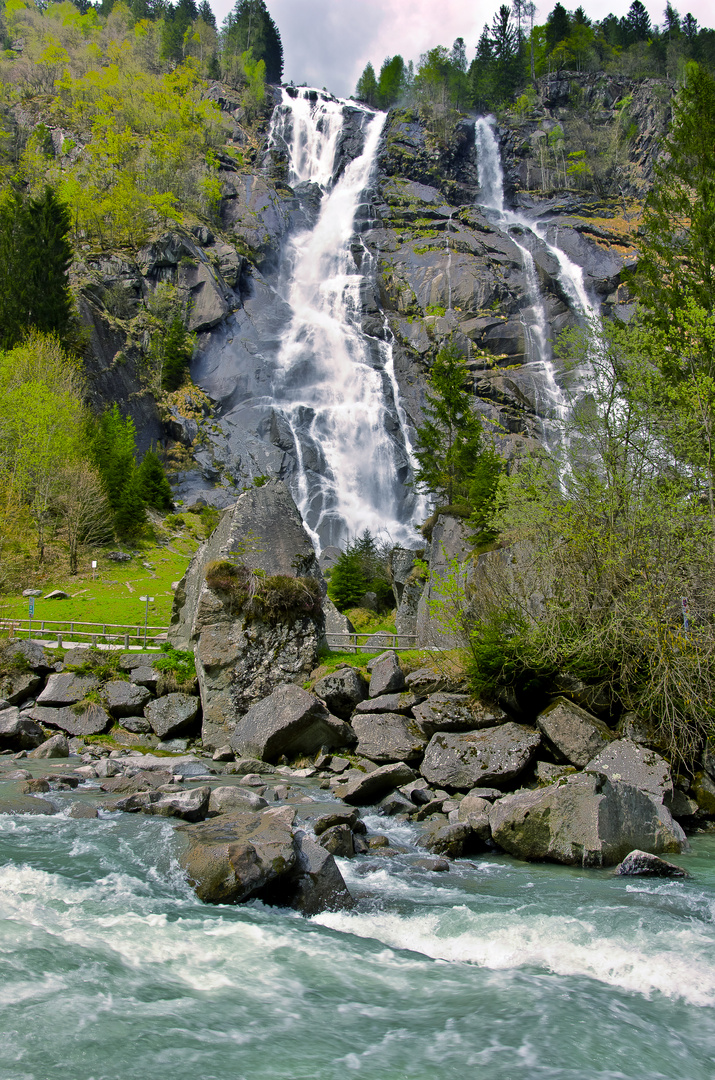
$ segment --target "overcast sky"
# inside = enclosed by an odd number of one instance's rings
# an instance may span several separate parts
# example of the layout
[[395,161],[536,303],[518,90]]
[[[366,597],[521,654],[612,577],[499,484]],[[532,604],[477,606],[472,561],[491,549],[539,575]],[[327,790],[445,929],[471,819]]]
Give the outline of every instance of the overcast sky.
[[[281,34],[285,57],[284,80],[326,88],[341,97],[351,94],[366,63],[371,60],[378,74],[384,58],[400,53],[406,61],[419,59],[420,54],[437,45],[451,46],[457,36],[465,38],[470,62],[484,22],[490,23],[499,6],[498,0],[337,0],[266,0],[268,8]],[[628,11],[630,0],[561,0],[570,11],[582,4],[590,18],[599,19],[611,12],[620,17]],[[702,26],[711,26],[714,20],[712,0],[675,1],[674,6],[682,15],[690,11]],[[645,0],[652,22],[661,25],[666,1]],[[220,24],[233,6],[232,0],[209,0]],[[543,22],[557,0],[537,7],[537,22]]]

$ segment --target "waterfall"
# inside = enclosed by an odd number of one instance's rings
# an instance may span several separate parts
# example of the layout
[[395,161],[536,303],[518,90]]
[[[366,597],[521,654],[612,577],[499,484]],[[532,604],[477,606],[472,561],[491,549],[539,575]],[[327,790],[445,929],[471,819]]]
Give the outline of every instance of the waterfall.
[[530,236],[555,259],[559,267],[558,279],[571,307],[584,322],[597,315],[597,311],[586,290],[582,271],[555,242],[546,239],[546,227],[521,214],[504,208],[504,181],[499,149],[491,118],[481,117],[475,123],[475,139],[478,161],[478,173],[481,196],[480,204],[496,227],[508,235],[521,254],[530,306],[521,313],[528,345],[528,365],[542,374],[541,387],[544,399],[540,404],[540,411],[545,414],[547,421],[544,433],[547,443],[551,441],[548,430],[548,419],[563,420],[568,413],[568,401],[557,380],[550,347],[547,315],[532,252],[519,237]]
[[290,183],[317,183],[324,193],[316,225],[292,237],[284,257],[287,271],[279,288],[291,311],[290,320],[280,339],[271,393],[271,406],[285,418],[294,440],[296,469],[292,482],[294,497],[317,546],[337,545],[368,528],[374,533],[387,533],[394,542],[414,543],[414,531],[410,524],[417,499],[406,483],[411,473],[411,449],[404,410],[400,407],[392,362],[392,342],[367,336],[361,329],[363,288],[375,269],[373,259],[363,258],[359,272],[353,252],[356,215],[370,184],[386,114],[359,109],[364,147],[335,181],[336,158],[348,106],[354,114],[357,107],[335,99],[322,100],[309,90],[294,99],[284,91],[282,104],[275,110],[270,140],[281,139],[288,150]]

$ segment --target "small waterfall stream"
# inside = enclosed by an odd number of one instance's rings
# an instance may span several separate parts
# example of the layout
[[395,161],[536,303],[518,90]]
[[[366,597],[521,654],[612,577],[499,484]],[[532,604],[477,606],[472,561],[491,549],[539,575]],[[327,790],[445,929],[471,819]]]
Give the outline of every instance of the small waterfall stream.
[[508,236],[521,253],[530,306],[522,312],[528,348],[528,364],[543,375],[540,381],[543,398],[539,403],[544,425],[544,436],[549,445],[553,440],[554,434],[548,420],[563,421],[569,413],[569,402],[557,380],[549,337],[549,324],[533,253],[523,241],[526,235],[534,238],[556,261],[559,267],[558,280],[571,308],[585,322],[598,313],[586,290],[582,269],[571,260],[563,250],[546,238],[546,226],[504,207],[504,180],[499,148],[490,118],[481,117],[475,123],[475,139],[478,161],[478,173],[481,192],[481,205],[495,225]]
[[334,181],[336,156],[347,103],[336,100],[311,100],[308,91],[293,99],[284,91],[283,103],[274,112],[272,139],[282,138],[289,151],[290,183],[317,183],[324,193],[316,225],[292,238],[285,256],[288,271],[280,288],[293,314],[279,344],[271,404],[286,418],[295,444],[294,497],[317,546],[339,543],[369,527],[372,533],[387,533],[394,542],[410,542],[415,496],[405,485],[411,471],[411,453],[405,414],[399,405],[390,342],[368,337],[361,329],[363,287],[375,270],[372,260],[364,257],[359,271],[352,248],[355,235],[355,218],[372,176],[386,115],[362,110],[363,149]]

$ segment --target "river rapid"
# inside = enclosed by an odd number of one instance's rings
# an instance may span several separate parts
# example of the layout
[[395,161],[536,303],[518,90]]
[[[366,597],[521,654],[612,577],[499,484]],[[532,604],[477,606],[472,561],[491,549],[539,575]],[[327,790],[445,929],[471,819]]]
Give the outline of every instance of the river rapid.
[[342,1080],[353,1075],[369,1080],[418,1080],[576,1078],[580,1080],[711,1080],[715,1072],[715,836],[694,836],[692,853],[678,858],[693,876],[685,881],[616,878],[612,872],[520,863],[501,854],[453,861],[447,874],[417,868],[413,826],[367,816],[367,825],[407,850],[390,858],[371,855],[337,861],[358,904],[353,911],[307,918],[257,902],[241,907],[208,907],[197,900],[177,866],[178,840],[171,822],[103,811],[98,820],[0,816],[0,991],[3,1037],[0,1080],[227,1080]]

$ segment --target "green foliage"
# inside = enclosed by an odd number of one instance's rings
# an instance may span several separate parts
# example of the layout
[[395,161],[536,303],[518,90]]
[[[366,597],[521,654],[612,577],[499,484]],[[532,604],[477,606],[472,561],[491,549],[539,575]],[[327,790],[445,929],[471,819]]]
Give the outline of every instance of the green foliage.
[[363,573],[362,564],[359,554],[355,553],[342,553],[337,562],[331,571],[327,594],[339,610],[344,611],[357,605],[367,591],[367,584]]
[[0,348],[12,348],[31,326],[40,332],[66,339],[73,321],[73,304],[69,286],[68,272],[72,257],[72,248],[68,238],[70,227],[69,213],[49,186],[36,199],[24,197],[12,189],[0,196]]
[[485,440],[479,418],[474,409],[474,398],[469,385],[469,373],[464,359],[453,345],[440,349],[429,375],[429,388],[423,410],[426,421],[418,428],[415,455],[419,464],[415,474],[415,483],[443,504],[465,503],[475,528],[478,543],[483,543],[493,535],[488,525],[502,463],[492,445]]
[[682,295],[685,290],[701,308],[712,310],[715,306],[715,78],[693,64],[688,72],[687,82],[675,100],[672,128],[664,143],[656,168],[656,180],[646,201],[635,285],[654,322],[666,330],[682,305]]
[[243,609],[249,614],[273,623],[288,622],[304,617],[318,617],[322,611],[322,595],[319,583],[312,577],[295,577],[288,575],[267,576],[260,571],[252,570],[242,563],[227,558],[209,563],[205,572],[206,583],[213,591],[222,594],[231,611]]
[[359,79],[355,91],[355,96],[357,100],[363,102],[371,107],[376,107],[378,102],[378,83],[372,63],[368,62]]
[[161,673],[173,675],[177,682],[185,684],[193,681],[196,676],[195,662],[193,652],[189,650],[178,650],[166,641],[162,646],[162,655],[158,656],[152,660],[152,666]]
[[159,335],[159,341],[154,346],[154,351],[163,350],[163,362],[161,370],[161,384],[163,389],[170,392],[179,388],[187,376],[194,346],[194,338],[186,331],[181,316],[177,315],[173,318],[164,334]]
[[169,510],[172,506],[172,495],[171,488],[158,456],[153,449],[149,449],[145,454],[138,471],[138,482],[142,497],[146,505],[160,511]]
[[264,78],[271,83],[280,83],[283,71],[283,50],[279,32],[265,5],[264,0],[237,0],[234,8],[227,16],[222,29],[222,64],[227,72],[231,71],[231,61],[248,53],[252,56],[254,63],[263,65]]
[[146,523],[145,502],[142,493],[140,475],[136,463],[136,433],[134,423],[130,416],[123,417],[116,402],[111,410],[106,410],[101,416],[92,440],[91,450],[94,461],[99,471],[105,494],[112,511],[115,531],[119,538],[133,537],[142,531]]

